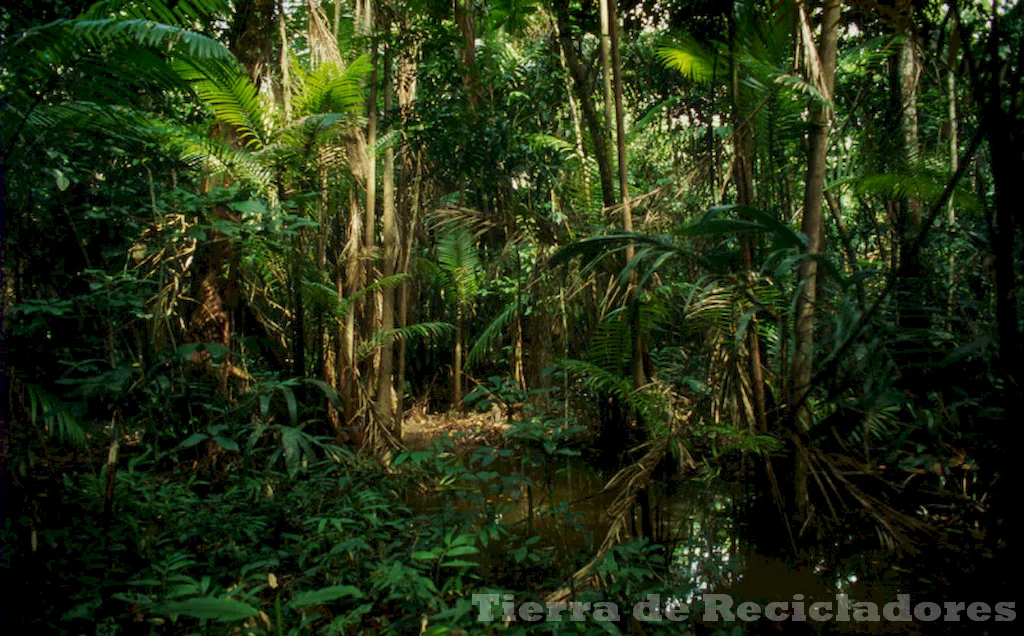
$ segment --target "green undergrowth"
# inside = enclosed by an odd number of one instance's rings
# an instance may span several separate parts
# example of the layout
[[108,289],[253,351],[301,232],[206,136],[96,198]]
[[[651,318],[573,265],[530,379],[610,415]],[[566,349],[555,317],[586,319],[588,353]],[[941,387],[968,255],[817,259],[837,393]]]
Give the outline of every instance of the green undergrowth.
[[[106,476],[100,471],[68,472],[36,493],[19,493],[33,503],[4,523],[6,580],[18,582],[9,588],[7,618],[22,633],[112,634],[383,634],[522,632],[527,627],[477,621],[480,607],[473,604],[472,594],[512,594],[517,602],[543,600],[543,594],[560,588],[583,562],[555,554],[551,535],[530,534],[524,525],[501,523],[502,511],[516,504],[529,480],[524,474],[494,471],[496,462],[523,461],[510,449],[479,448],[460,454],[448,439],[428,450],[398,453],[389,468],[345,449],[309,437],[316,452],[304,455],[296,464],[274,462],[274,447],[227,451],[210,439],[196,463],[136,446],[117,471],[111,512],[104,515]],[[621,600],[654,589],[660,554],[639,542],[616,549],[602,565],[605,582],[578,595],[579,600]],[[617,632],[616,624],[592,621],[528,625],[533,630]],[[544,514],[566,515],[557,508]]]

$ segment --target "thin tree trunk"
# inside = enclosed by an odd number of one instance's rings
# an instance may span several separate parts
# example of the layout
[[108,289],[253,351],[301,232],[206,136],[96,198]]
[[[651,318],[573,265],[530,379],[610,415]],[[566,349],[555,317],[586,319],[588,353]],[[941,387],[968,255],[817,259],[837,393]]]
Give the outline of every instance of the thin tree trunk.
[[[624,115],[622,70],[617,9],[614,2],[609,1],[609,27],[613,69],[613,82],[620,202],[621,203],[623,228],[625,232],[633,232],[633,226],[628,177],[628,164]],[[634,269],[630,282],[630,287],[635,297],[635,306],[632,319],[633,353],[632,372],[634,387],[639,388],[645,384],[644,355],[645,346],[642,335],[639,302],[639,292],[636,288],[636,273]],[[627,263],[631,262],[635,254],[634,246],[630,244],[626,247],[625,254]]]
[[[406,221],[406,231],[401,252],[401,262],[398,268],[401,273],[408,273],[413,255],[413,249],[418,221],[420,217],[420,204],[422,183],[421,166],[419,159],[408,146],[402,144],[402,175],[412,175],[413,181],[403,216]],[[406,393],[406,339],[402,338],[398,343],[398,371],[396,380],[398,395],[398,438],[401,439],[400,427],[405,413],[404,400]],[[398,327],[409,327],[410,288],[408,281],[403,281],[398,289]],[[400,91],[398,95],[399,107],[405,113],[407,103],[411,104],[415,95],[415,88],[405,98]],[[402,74],[400,86],[407,86],[406,75]],[[415,75],[415,65],[411,71]],[[410,83],[415,87],[415,82]]]
[[[403,184],[399,187],[402,202],[399,213],[404,226],[405,236],[402,244],[398,272],[408,275],[413,250],[419,213],[421,184],[420,162],[405,138],[405,126],[416,96],[416,53],[415,49],[399,57],[397,72],[397,86],[399,113],[403,126],[403,142],[400,153],[402,169],[400,176]],[[405,383],[407,366],[406,353],[406,340],[402,339],[398,344],[396,381],[397,389],[397,438],[401,441],[404,412]],[[408,326],[410,289],[408,281],[404,281],[399,285],[398,304],[398,326],[402,328]]]
[[[948,73],[947,82],[948,100],[949,140],[949,169],[950,175],[955,175],[959,167],[959,133],[957,117],[957,92],[956,72],[951,63]],[[948,261],[947,304],[950,321],[955,314],[954,307],[956,296],[956,275],[955,271],[956,259],[954,250],[950,250]],[[946,219],[948,230],[953,231],[956,226],[955,195],[951,195],[949,200]]]
[[[900,76],[901,122],[905,150],[911,167],[918,161],[920,153],[919,131],[918,96],[921,67],[917,45],[912,33],[908,33],[900,51]],[[922,209],[921,201],[915,197],[910,197],[907,202],[908,226],[909,233],[914,239],[920,230]]]
[[609,153],[605,129],[602,125],[588,85],[587,74],[580,62],[571,37],[571,27],[568,0],[555,0],[554,6],[558,28],[558,39],[566,65],[573,80],[584,118],[587,124],[595,154],[601,185],[603,203],[606,208],[614,206],[616,202],[611,168],[609,164]]
[[[386,278],[394,275],[398,257],[399,241],[396,213],[394,179],[395,173],[395,159],[393,146],[389,145],[384,152],[382,233],[383,242],[382,275]],[[393,372],[394,350],[392,342],[386,339],[381,350],[381,361],[378,373],[377,412],[383,426],[392,432],[396,432],[394,422],[393,388],[394,384]],[[382,291],[382,309],[380,319],[380,331],[385,334],[394,328],[395,291],[394,287],[387,286]],[[394,90],[391,75],[391,55],[389,50],[385,55],[384,82],[384,110],[385,122],[390,121]]]
[[[743,124],[745,116],[741,108],[739,81],[739,73],[732,44],[735,40],[735,17],[731,16],[730,21],[731,26],[730,51],[731,81],[734,130],[733,138],[735,166],[733,170],[737,193],[736,203],[741,206],[750,206],[754,204],[753,159],[753,147],[749,128]],[[764,377],[761,356],[761,346],[757,316],[751,318],[747,333],[750,360],[751,380],[757,429],[764,433],[768,431]],[[752,278],[755,270],[753,262],[754,252],[753,238],[748,232],[741,236],[741,248],[744,267]]]
[[[792,405],[801,405],[799,418],[806,426],[809,416],[805,398],[810,388],[813,360],[815,307],[817,287],[817,262],[813,257],[821,252],[823,241],[823,197],[831,113],[825,105],[815,104],[811,107],[809,146],[802,229],[808,240],[806,255],[799,268],[799,278],[802,286],[796,303],[795,348],[792,364]],[[833,95],[841,4],[841,0],[825,0],[818,54],[822,87],[826,96],[831,99]]]
[[[569,104],[570,116],[572,121],[574,134],[574,142],[577,156],[580,159],[581,165],[585,165],[587,156],[583,139],[581,107],[573,89],[573,80],[563,54],[559,58],[563,68],[566,70],[565,83],[566,93]],[[590,180],[588,171],[583,171],[581,177],[584,184],[584,192],[590,193]],[[552,190],[552,197],[554,197],[554,190]]]
[[473,0],[456,0],[455,9],[455,20],[463,38],[459,61],[463,79],[464,89],[472,110],[475,112],[478,100],[478,74],[476,60],[476,24],[473,5]]
[[462,309],[461,306],[456,309],[456,320],[454,337],[455,341],[454,348],[453,379],[453,406],[456,411],[462,411],[462,380],[463,322]]
[[[928,308],[927,283],[921,258],[922,250],[914,248],[922,231],[922,201],[913,194],[898,202],[899,217],[899,276],[895,288],[898,310],[898,322],[909,337],[895,348],[896,361],[905,371],[903,375],[905,386],[915,393],[928,390],[928,380],[919,372],[928,362],[927,341],[924,333],[931,325]],[[909,172],[916,172],[920,154],[918,101],[921,70],[918,47],[913,32],[909,30],[900,50],[898,66],[898,91],[900,103],[900,128],[903,144],[898,156],[903,157],[901,168]],[[902,6],[907,15],[912,16],[913,8],[908,0],[903,0]]]
[[[343,355],[338,358],[339,369],[337,374],[342,395],[346,424],[351,427],[358,407],[358,397],[356,391],[357,362],[355,356],[355,303],[350,302],[347,309],[343,330],[339,335],[343,344]],[[345,248],[346,256],[346,269],[347,291],[346,296],[351,297],[359,290],[361,269],[359,258],[361,238],[360,233],[360,211],[355,190],[349,192],[349,209],[348,240]]]
[[280,54],[280,62],[282,97],[282,104],[286,123],[291,121],[291,95],[290,62],[285,14],[283,0],[278,0],[279,36],[281,41]]
[[[376,163],[378,76],[377,68],[379,57],[375,33],[375,19],[372,0],[366,0],[363,16],[363,27],[365,35],[370,38],[370,52],[372,69],[369,80],[365,157],[365,214],[363,228],[363,245],[365,261],[364,284],[370,284],[373,279],[373,262],[370,257],[375,247],[376,215]],[[367,295],[362,302],[362,324],[365,336],[370,336],[379,326],[376,295]],[[366,367],[367,389],[372,390],[379,357],[379,350],[369,361]]]
[[[366,198],[365,207],[365,216],[363,228],[364,233],[363,244],[368,253],[375,247],[376,197],[376,152],[375,148],[377,137],[377,88],[378,74],[376,68],[378,60],[378,55],[375,46],[371,53],[371,63],[373,67],[370,77],[370,88],[368,102],[365,166],[366,175],[365,194]],[[368,260],[367,267],[367,281],[369,281],[372,267]]]
[[[604,97],[604,107],[606,127],[610,135],[613,130],[615,119],[614,95],[612,85],[611,55],[610,6],[615,0],[598,0],[600,5],[601,51],[602,74]],[[612,162],[611,157],[608,164]]]

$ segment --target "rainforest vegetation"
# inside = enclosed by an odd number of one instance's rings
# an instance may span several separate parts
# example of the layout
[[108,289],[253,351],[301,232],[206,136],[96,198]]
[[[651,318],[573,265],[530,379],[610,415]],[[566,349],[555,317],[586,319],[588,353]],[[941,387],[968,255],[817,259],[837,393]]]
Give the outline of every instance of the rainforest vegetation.
[[[0,402],[3,582],[0,624],[4,634],[206,634],[779,633],[993,633],[1005,623],[962,621],[718,623],[697,616],[709,591],[755,601],[827,598],[840,592],[857,601],[1012,602],[1020,538],[1013,429],[1021,425],[1021,301],[1024,162],[1024,8],[1006,0],[108,0],[8,1],[0,10],[3,181]],[[556,601],[618,604],[620,613],[571,622],[481,621],[476,593],[512,603]],[[686,623],[643,621],[630,610],[650,594],[692,607]]]

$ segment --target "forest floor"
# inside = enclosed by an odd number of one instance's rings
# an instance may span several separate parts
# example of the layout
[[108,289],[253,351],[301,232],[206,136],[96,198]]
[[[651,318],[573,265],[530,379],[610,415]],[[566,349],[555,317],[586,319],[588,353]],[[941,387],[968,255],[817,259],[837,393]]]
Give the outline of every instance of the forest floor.
[[422,448],[427,446],[434,440],[449,434],[459,445],[474,445],[500,446],[504,443],[506,432],[511,429],[508,418],[502,409],[496,406],[491,411],[461,414],[456,412],[428,413],[425,406],[415,405],[406,412],[402,426],[402,441],[411,448]]

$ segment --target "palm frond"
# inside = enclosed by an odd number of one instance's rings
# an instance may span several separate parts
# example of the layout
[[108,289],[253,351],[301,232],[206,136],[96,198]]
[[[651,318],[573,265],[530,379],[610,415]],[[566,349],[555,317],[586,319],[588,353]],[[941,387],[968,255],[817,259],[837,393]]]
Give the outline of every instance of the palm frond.
[[[915,198],[924,201],[934,201],[942,195],[948,179],[948,173],[930,168],[918,167],[910,171],[862,175],[835,181],[828,187],[833,188],[848,188],[857,194],[878,196],[884,198]],[[982,209],[982,204],[969,185],[961,183],[956,187],[955,194],[957,208],[974,211]]]
[[210,175],[225,174],[252,187],[258,192],[265,194],[271,194],[273,179],[272,171],[252,153],[238,149],[229,144],[206,135],[198,134],[183,128],[170,129],[166,139],[169,148],[187,163]]
[[514,300],[505,307],[488,325],[480,335],[466,356],[466,370],[472,368],[479,362],[481,357],[485,355],[493,349],[499,341],[506,327],[512,323],[519,314],[521,305],[519,300]]
[[170,2],[163,0],[101,0],[90,7],[81,17],[88,19],[100,19],[114,15],[143,20],[159,22],[176,26],[196,29],[208,25],[216,18],[229,15],[233,9],[232,4],[229,0],[177,0]]
[[454,326],[445,322],[424,322],[384,331],[377,331],[359,345],[357,355],[359,360],[363,360],[369,357],[378,349],[389,343],[397,341],[422,340],[433,343],[438,342],[449,335],[454,331]]
[[447,275],[452,286],[450,290],[455,294],[461,306],[467,304],[479,289],[481,275],[483,271],[483,266],[472,234],[464,228],[459,228],[442,235],[437,241],[436,250],[438,265]]
[[245,145],[254,149],[259,149],[268,144],[274,128],[273,112],[249,76],[237,68],[221,73],[217,73],[191,60],[183,60],[175,63],[174,68],[183,79],[189,82],[197,96],[208,106],[219,121],[231,127]]
[[370,284],[365,286],[346,297],[338,299],[337,314],[342,315],[346,314],[353,303],[369,293],[384,289],[394,288],[411,278],[409,274],[401,273],[386,277],[382,277]]
[[667,68],[676,70],[692,81],[700,83],[709,83],[716,79],[724,79],[725,75],[722,61],[719,62],[717,53],[698,42],[690,36],[677,36],[656,49],[656,55]]
[[323,113],[344,113],[356,115],[362,112],[364,102],[363,84],[372,69],[368,55],[363,55],[342,68],[333,63],[325,63],[314,71],[300,76],[296,92],[293,97],[293,111],[299,115],[307,115]]
[[69,404],[47,393],[42,387],[32,384],[20,385],[28,399],[29,418],[33,425],[42,425],[49,435],[61,441],[75,445],[83,445],[86,440],[86,434],[81,421],[69,408]]
[[657,395],[633,387],[631,378],[625,377],[586,361],[566,359],[559,361],[564,369],[580,379],[584,390],[600,396],[613,397],[628,408],[635,409],[643,421],[653,421],[655,415],[661,406]]

